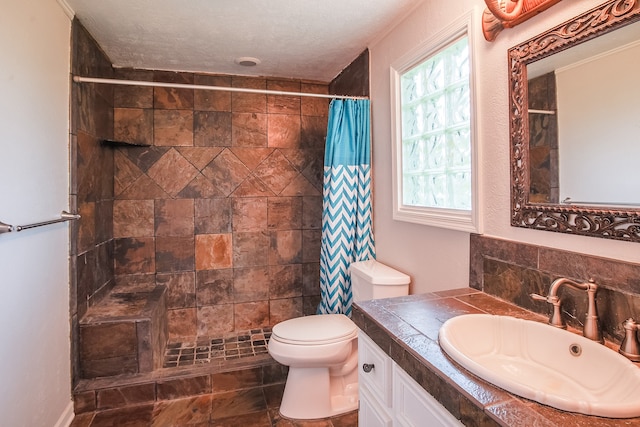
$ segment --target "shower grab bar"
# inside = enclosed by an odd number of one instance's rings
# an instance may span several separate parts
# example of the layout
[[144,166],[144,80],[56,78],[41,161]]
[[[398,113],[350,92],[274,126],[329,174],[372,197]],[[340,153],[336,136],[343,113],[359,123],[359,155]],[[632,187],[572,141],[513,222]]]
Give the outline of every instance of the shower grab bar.
[[78,214],[73,214],[62,210],[60,217],[56,219],[40,222],[24,225],[20,225],[14,226],[0,221],[0,234],[4,233],[13,232],[13,231],[17,232],[29,229],[48,225],[63,222],[80,219],[82,217]]

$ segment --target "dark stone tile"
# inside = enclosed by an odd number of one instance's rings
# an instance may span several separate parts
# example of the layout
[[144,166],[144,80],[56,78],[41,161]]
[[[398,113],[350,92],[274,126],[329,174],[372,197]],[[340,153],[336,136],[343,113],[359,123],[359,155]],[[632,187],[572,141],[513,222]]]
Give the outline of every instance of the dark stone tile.
[[97,392],[97,408],[102,410],[107,409],[119,408],[139,404],[153,402],[155,399],[155,383],[148,383],[137,385],[111,388],[99,390]]
[[113,206],[113,225],[114,237],[121,238],[146,237],[154,237],[154,200],[115,200]]
[[114,140],[132,144],[145,145],[152,145],[154,140],[154,113],[152,109],[136,108],[114,108]]
[[237,303],[242,302],[259,301],[269,299],[269,293],[270,279],[268,267],[259,266],[261,267],[241,268],[234,268],[233,273],[233,289],[234,301]]
[[302,262],[306,263],[320,261],[321,242],[321,238],[322,230],[302,230]]
[[[194,109],[198,111],[220,111],[231,112],[231,92],[226,91],[196,90],[194,92]],[[204,75],[196,74],[194,78],[195,85],[203,85],[223,87],[231,87],[231,76]]]
[[196,111],[194,114],[194,146],[201,147],[228,147],[232,145],[232,114],[229,112],[203,111]]
[[333,94],[340,94],[358,96],[369,96],[369,63],[370,59],[369,50],[365,49],[362,53],[347,66],[330,84],[328,90]]
[[198,271],[196,274],[196,298],[198,306],[232,303],[234,301],[233,294],[233,269],[224,269],[220,270],[210,270]]
[[197,332],[198,336],[212,337],[225,335],[234,331],[234,304],[219,304],[219,305],[197,306]]
[[255,301],[257,302],[238,303],[234,304],[234,330],[239,331],[266,327],[272,325],[270,322],[270,305],[268,301]]
[[222,194],[226,196],[230,194],[242,183],[249,173],[249,171],[239,159],[230,151],[226,149],[221,153],[203,170],[203,174],[220,190]]
[[292,264],[294,265],[270,266],[269,269],[270,282],[269,289],[269,297],[272,299],[297,297],[302,295],[302,264]]
[[156,237],[156,272],[162,272],[188,271],[194,269],[195,263],[195,257],[194,237]]
[[190,271],[188,272],[162,273],[158,273],[156,277],[156,281],[158,285],[163,285],[167,287],[167,305],[168,309],[195,307],[196,297],[195,272]]
[[[178,194],[200,173],[190,162],[175,149],[171,147],[148,171],[148,176],[161,188],[168,194],[175,198]],[[156,197],[159,198],[169,198],[167,197]]]
[[[276,148],[301,148],[301,119],[299,115],[279,114],[270,114],[268,121],[267,134],[268,146]],[[324,132],[326,135],[326,130]]]
[[248,426],[255,427],[272,427],[271,419],[267,410],[263,411],[254,412],[247,414],[242,414],[220,419],[213,420],[210,425],[213,427],[244,427]]
[[275,231],[270,233],[269,265],[276,265],[301,263],[302,259],[302,231],[288,230],[286,231]]
[[290,185],[293,180],[299,175],[295,168],[279,150],[276,150],[263,162],[254,170],[254,175],[267,185],[268,188],[275,194],[280,195],[286,187]]
[[118,238],[115,244],[115,270],[116,274],[150,273],[155,271],[155,251],[154,238]]
[[171,309],[167,311],[167,322],[169,337],[171,338],[192,337],[197,335],[197,319],[196,308],[187,308],[183,309]]
[[277,384],[267,385],[263,387],[263,390],[268,408],[278,408],[281,404],[282,399],[284,391],[285,383],[279,383]]
[[[233,112],[252,113],[266,113],[267,109],[266,95],[249,93],[233,92],[232,95],[232,102]],[[232,76],[232,86],[239,88],[266,89],[266,80],[262,78],[258,78],[237,76]]]
[[233,232],[257,232],[267,230],[267,224],[268,206],[267,201],[272,200],[265,197],[249,197],[245,198],[233,198]]
[[157,200],[155,203],[155,236],[180,236],[182,237],[193,236],[194,232],[194,200],[190,199],[180,199],[176,200]]
[[228,198],[214,198],[210,199],[195,199],[195,234],[211,234],[230,233],[232,230],[232,200]]
[[[328,116],[328,112],[330,100],[331,99],[311,97],[301,97],[301,112],[303,116]],[[308,93],[329,94],[329,89],[328,85],[302,82],[301,87],[301,92]]]
[[234,112],[232,115],[232,147],[268,147],[268,116],[265,114],[252,112]]
[[301,130],[299,147],[307,149],[322,149],[325,147],[325,143],[327,132],[328,121],[327,117],[318,116],[303,116],[300,123]]
[[166,380],[159,380],[157,383],[157,398],[160,400],[174,399],[210,393],[212,392],[211,379],[210,375],[202,375],[204,376]]
[[[267,95],[267,110],[269,114],[295,114],[299,115],[301,111],[301,97],[297,96]],[[300,81],[294,80],[267,80],[267,89],[269,90],[285,92],[301,92],[301,85]]]
[[290,298],[270,300],[269,303],[269,309],[270,325],[274,325],[285,320],[302,316],[303,310],[301,297],[296,297],[294,298]]
[[267,410],[265,399],[263,394],[262,387],[256,387],[248,389],[221,393],[217,393],[213,395],[212,410],[212,420],[224,419],[228,417],[248,414]]
[[268,198],[268,228],[284,230],[298,229],[302,229],[303,200],[299,197],[280,197],[276,198]]
[[268,265],[269,245],[269,237],[267,232],[235,232],[233,235],[233,264],[234,268],[262,267]]
[[91,390],[90,391],[80,392],[74,392],[73,396],[74,406],[74,414],[80,414],[90,412],[95,410],[97,406],[96,401],[96,395],[95,391]]
[[318,196],[307,196],[303,197],[302,212],[302,229],[321,229],[322,221],[322,197]]
[[153,145],[158,146],[194,146],[193,129],[193,111],[185,110],[154,110],[154,119]]
[[125,408],[101,411],[97,412],[91,424],[91,427],[112,427],[116,426],[123,427],[149,427],[152,423],[153,406],[151,403],[147,405],[142,405],[132,406]]
[[229,372],[218,373],[212,375],[212,383],[213,393],[227,392],[242,389],[262,386],[262,367],[254,367],[256,368],[238,370]]
[[153,426],[196,426],[201,425],[204,427],[208,427],[211,413],[211,406],[212,398],[209,394],[197,397],[164,401],[158,402],[155,406],[153,412]]
[[303,273],[302,271],[303,296],[315,296],[320,295],[320,266],[318,261],[313,263],[302,263]]
[[69,427],[90,427],[94,417],[95,417],[95,413],[94,412],[90,412],[88,413],[84,413],[82,414],[76,413]]
[[[119,108],[153,108],[153,87],[141,86],[118,85],[114,87],[114,107]],[[153,81],[153,71],[126,69],[116,69],[115,74],[116,78],[126,80],[149,81]]]
[[358,426],[358,410],[334,417],[332,417],[331,422],[334,427],[354,427]]
[[187,110],[193,109],[194,101],[194,93],[193,89],[179,88],[153,87],[154,107],[156,109]]
[[91,325],[81,325],[80,332],[80,344],[81,358],[85,360],[104,359],[112,357],[130,355],[136,353],[137,344],[135,326],[133,322],[127,323],[111,323]]
[[263,384],[267,385],[284,383],[286,381],[288,373],[288,367],[277,363],[271,363],[273,364],[263,365]]
[[[137,178],[141,172],[145,173],[161,158],[165,155],[170,148],[168,147],[129,147],[125,149],[121,149],[116,152],[130,161],[139,170],[128,174],[133,174]],[[123,169],[131,168],[131,166],[123,165]]]
[[81,359],[81,374],[82,378],[91,379],[101,377],[108,377],[126,374],[133,374],[138,372],[138,365],[136,355],[128,355],[126,356],[121,356],[104,359],[94,359],[96,360]]

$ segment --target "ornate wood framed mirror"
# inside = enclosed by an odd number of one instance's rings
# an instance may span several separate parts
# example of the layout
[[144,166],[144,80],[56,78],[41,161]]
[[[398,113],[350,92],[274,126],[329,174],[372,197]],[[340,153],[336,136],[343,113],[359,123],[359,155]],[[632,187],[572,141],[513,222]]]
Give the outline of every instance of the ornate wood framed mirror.
[[[640,242],[640,98],[640,83],[640,0],[611,0],[508,50],[510,83],[511,226],[636,242]],[[598,61],[603,78],[591,73],[590,68],[598,69]],[[567,93],[582,94],[581,98],[567,100]],[[582,191],[590,188],[602,190],[593,194]],[[552,93],[551,99],[542,97],[540,93]],[[612,56],[621,52],[623,57]],[[602,124],[598,129],[591,125]],[[597,176],[601,170],[605,176]]]

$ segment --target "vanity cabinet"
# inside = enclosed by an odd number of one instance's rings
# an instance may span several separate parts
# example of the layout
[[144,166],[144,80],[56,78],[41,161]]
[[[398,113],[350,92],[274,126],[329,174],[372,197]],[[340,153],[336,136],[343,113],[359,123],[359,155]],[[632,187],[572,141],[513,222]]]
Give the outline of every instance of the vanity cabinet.
[[416,426],[443,427],[458,427],[463,425],[432,396],[428,393],[405,372],[365,334],[360,330],[358,340],[359,384],[360,403],[359,414],[359,427],[409,427]]

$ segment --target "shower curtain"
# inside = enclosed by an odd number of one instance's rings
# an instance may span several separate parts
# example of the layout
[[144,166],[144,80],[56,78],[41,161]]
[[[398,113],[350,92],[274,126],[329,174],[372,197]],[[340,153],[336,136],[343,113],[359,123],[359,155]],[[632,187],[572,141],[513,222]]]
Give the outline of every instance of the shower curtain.
[[324,166],[322,227],[320,265],[321,302],[317,310],[318,314],[339,313],[350,315],[352,301],[351,282],[348,270],[351,263],[375,258],[375,248],[372,227],[370,144],[370,101],[365,99],[357,100],[342,100],[334,99],[330,104]]

